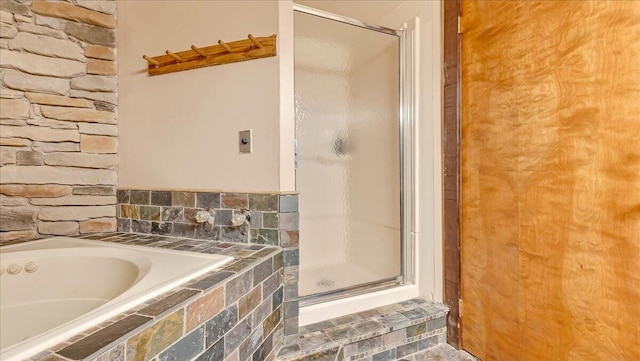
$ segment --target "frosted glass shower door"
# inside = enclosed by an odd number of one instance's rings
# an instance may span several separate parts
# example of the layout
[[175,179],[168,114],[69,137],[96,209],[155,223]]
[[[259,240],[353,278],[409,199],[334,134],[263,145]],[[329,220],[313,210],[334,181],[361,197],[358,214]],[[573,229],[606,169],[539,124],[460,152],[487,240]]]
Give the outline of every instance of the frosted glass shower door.
[[297,188],[300,193],[300,272],[299,295],[306,296],[350,289],[355,287],[393,279],[401,275],[400,163],[399,62],[400,39],[396,36],[359,27],[299,12],[295,12],[295,76],[296,132],[298,155]]

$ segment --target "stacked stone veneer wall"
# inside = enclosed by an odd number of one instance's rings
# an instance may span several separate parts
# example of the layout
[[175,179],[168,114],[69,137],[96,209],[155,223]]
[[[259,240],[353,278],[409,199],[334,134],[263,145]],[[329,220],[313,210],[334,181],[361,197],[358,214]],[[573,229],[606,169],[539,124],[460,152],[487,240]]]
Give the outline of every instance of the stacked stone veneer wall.
[[96,0],[51,1],[32,0],[1,0],[0,5],[0,77],[2,81],[0,96],[0,202],[0,242],[19,239],[31,239],[43,235],[67,235],[116,230],[115,206],[116,202],[115,187],[117,179],[117,120],[116,41],[116,1]]

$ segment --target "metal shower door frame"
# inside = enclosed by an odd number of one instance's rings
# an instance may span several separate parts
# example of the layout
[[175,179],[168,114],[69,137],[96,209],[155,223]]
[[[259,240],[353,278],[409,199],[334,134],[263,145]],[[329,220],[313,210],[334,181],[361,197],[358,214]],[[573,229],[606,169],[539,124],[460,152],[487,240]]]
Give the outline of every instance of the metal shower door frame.
[[317,294],[299,297],[300,307],[322,303],[414,283],[415,277],[415,251],[417,228],[417,192],[415,178],[417,174],[416,161],[416,145],[417,129],[414,121],[415,115],[415,66],[414,61],[416,48],[413,36],[418,22],[414,19],[402,29],[393,29],[365,23],[359,20],[298,4],[293,4],[294,11],[375,31],[399,37],[399,135],[400,193],[401,261],[401,272],[399,276]]

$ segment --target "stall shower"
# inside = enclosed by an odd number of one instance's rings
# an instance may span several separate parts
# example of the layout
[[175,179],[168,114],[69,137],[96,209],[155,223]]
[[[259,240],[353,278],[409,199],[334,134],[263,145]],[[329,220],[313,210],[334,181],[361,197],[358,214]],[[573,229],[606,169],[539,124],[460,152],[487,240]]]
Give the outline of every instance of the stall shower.
[[299,294],[303,300],[312,300],[322,296],[342,297],[350,295],[355,291],[398,282],[402,276],[401,187],[401,130],[400,57],[401,37],[394,30],[364,26],[353,21],[327,17],[322,14],[296,11],[294,16],[295,26],[295,97],[297,156],[296,185],[300,195],[300,217],[301,249]]

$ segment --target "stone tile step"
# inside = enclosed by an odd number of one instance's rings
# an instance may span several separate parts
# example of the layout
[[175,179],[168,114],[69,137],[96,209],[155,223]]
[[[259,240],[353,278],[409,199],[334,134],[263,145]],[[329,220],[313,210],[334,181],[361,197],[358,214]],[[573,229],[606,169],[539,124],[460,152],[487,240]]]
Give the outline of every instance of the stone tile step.
[[398,359],[401,361],[480,361],[480,359],[476,358],[463,350],[457,350],[450,345],[445,343],[446,344],[440,344],[426,350]]
[[447,307],[417,298],[300,327],[298,334],[287,336],[284,346],[277,357],[277,361],[310,360],[357,360],[376,355],[382,360],[391,360],[423,350],[445,341]]

